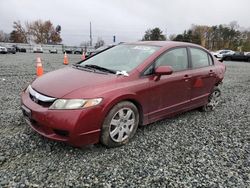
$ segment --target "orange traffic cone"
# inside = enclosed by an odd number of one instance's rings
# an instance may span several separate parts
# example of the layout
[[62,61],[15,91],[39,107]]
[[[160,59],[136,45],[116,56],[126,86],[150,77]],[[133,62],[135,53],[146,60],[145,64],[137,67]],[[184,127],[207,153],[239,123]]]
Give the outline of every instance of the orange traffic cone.
[[37,57],[36,64],[36,72],[38,77],[43,75],[43,69],[41,59],[40,57]]
[[68,63],[68,58],[66,53],[65,51],[64,58],[64,65],[68,65],[69,61]]
[[82,55],[81,59],[84,60],[86,59],[85,52],[83,52]]

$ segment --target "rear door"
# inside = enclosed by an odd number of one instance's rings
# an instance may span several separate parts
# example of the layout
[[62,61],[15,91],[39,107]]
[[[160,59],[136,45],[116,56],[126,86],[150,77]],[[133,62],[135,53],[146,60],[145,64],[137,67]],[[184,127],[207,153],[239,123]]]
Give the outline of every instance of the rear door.
[[204,50],[199,48],[191,47],[190,46],[189,51],[191,62],[192,70],[190,74],[191,78],[190,82],[191,84],[191,102],[193,106],[199,106],[205,104],[208,99],[208,97],[215,85],[216,80],[214,63],[211,57],[211,55]]

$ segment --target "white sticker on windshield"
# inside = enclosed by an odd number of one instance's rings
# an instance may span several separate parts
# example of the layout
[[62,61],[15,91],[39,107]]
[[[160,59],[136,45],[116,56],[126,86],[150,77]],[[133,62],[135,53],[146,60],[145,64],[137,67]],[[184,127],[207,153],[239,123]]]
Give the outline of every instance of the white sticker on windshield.
[[129,76],[129,74],[125,71],[118,71],[117,70],[116,75],[120,75]]
[[147,51],[152,50],[152,48],[145,46],[134,46],[132,49],[142,50]]

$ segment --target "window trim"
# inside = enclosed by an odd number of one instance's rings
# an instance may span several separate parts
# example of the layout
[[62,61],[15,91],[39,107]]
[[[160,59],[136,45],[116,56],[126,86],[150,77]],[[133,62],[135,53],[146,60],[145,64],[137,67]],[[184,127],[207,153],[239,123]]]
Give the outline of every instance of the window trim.
[[[210,56],[209,61],[210,66],[213,66],[214,64],[214,60],[211,54],[207,52],[208,56],[209,58]],[[210,62],[210,60],[211,60],[211,61]]]
[[155,67],[156,61],[164,55],[170,51],[177,49],[184,48],[186,49],[187,55],[188,66],[187,69],[177,71],[173,71],[173,74],[178,72],[185,71],[192,69],[190,60],[191,60],[189,55],[188,46],[175,46],[177,47],[173,47],[168,49],[163,52],[158,56],[144,69],[140,75],[140,77],[145,77],[153,75],[154,74],[145,75],[144,73],[148,70],[151,65],[153,65],[154,69]]

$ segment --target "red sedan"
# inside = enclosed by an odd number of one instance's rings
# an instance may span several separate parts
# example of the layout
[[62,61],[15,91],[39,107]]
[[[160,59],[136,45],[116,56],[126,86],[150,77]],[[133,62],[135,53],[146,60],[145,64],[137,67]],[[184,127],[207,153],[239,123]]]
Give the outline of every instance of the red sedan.
[[179,113],[196,108],[200,108],[206,111],[213,110],[218,104],[221,92],[217,86],[223,81],[225,70],[225,65],[217,60],[205,49],[197,45],[188,43],[161,41],[149,41],[124,44],[119,45],[102,52],[72,66],[48,73],[38,78],[29,86],[25,90],[22,94],[22,111],[28,123],[35,131],[44,136],[54,140],[66,142],[75,146],[81,146],[100,142],[109,147],[114,147],[122,145],[128,142],[134,135],[137,129],[138,125],[145,125]]

